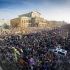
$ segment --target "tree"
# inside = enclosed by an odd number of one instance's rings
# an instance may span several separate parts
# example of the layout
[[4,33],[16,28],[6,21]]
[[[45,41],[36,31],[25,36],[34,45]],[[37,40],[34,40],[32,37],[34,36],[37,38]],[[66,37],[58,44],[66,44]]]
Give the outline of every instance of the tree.
[[8,26],[5,22],[3,25],[3,28],[8,29],[9,29],[9,24]]

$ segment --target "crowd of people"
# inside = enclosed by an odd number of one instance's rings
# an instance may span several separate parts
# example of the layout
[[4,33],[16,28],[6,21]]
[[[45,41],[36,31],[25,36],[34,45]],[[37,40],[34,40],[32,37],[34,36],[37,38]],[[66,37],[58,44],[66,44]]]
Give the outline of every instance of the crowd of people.
[[[0,40],[0,65],[3,69],[4,70],[70,70],[70,54],[69,49],[70,51],[69,47],[70,43],[68,42],[70,42],[70,38],[69,37],[65,38],[59,34],[59,29],[57,33],[57,30],[53,30],[51,31],[43,31],[35,33],[27,34],[29,35],[14,35],[6,36],[2,38],[4,40]],[[50,49],[53,49],[51,48],[55,49],[59,44],[63,50],[64,49],[68,52],[66,53],[68,54],[64,55],[50,51]]]

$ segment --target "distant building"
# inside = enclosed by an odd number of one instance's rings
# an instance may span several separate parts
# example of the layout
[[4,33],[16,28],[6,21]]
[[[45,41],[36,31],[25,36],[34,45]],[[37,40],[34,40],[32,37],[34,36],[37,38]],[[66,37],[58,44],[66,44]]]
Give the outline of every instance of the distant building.
[[[20,34],[20,33],[23,34],[25,33],[28,34],[28,33],[33,33],[33,32],[35,33],[42,30],[43,28],[44,30],[48,28],[48,29],[54,29],[61,26],[59,23],[61,23],[57,21],[48,21],[45,19],[41,17],[41,14],[39,12],[36,11],[33,11],[25,14],[19,15],[17,18],[12,19],[9,21],[9,20],[4,20],[4,19],[2,19],[0,20],[0,35],[2,35],[2,36],[6,34]],[[61,21],[62,25],[63,25],[64,22],[62,23]],[[9,29],[7,25],[9,25]],[[6,25],[6,24],[8,24]],[[2,25],[2,26],[1,26]],[[67,35],[67,34],[66,35]]]
[[34,11],[24,14],[20,15],[16,18],[12,19],[10,22],[12,27],[21,27],[25,28],[30,27],[46,27],[48,23],[48,21],[43,18],[42,18],[40,13],[36,11]]
[[[28,13],[30,13],[22,14],[22,15],[20,15],[16,18],[10,20],[11,31],[10,31],[11,33],[31,33],[31,32],[34,32],[34,33],[42,29],[47,29],[48,28],[48,29],[53,29],[58,27],[61,26],[59,23],[57,24],[57,22],[56,21],[47,21],[47,20],[41,17],[41,14],[38,12],[37,11],[33,11]],[[12,32],[11,31],[12,31]]]

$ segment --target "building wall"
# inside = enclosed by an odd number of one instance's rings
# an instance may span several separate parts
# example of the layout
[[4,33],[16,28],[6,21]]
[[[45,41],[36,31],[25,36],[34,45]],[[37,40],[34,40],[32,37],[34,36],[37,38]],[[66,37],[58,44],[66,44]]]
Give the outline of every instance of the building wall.
[[24,17],[20,18],[16,18],[11,20],[11,23],[12,27],[25,27],[23,28],[30,27],[46,27],[47,23],[48,22],[43,21],[43,19],[38,19],[40,18],[36,19],[38,18],[32,18],[32,19]]
[[[20,27],[24,28],[31,27],[46,27],[48,21],[43,18],[40,17],[40,13],[38,12],[32,12],[25,14],[21,15],[17,18],[11,20],[11,23],[12,27]],[[29,16],[30,16],[30,17],[29,18]]]
[[41,14],[38,12],[32,12],[32,17],[40,17]]
[[10,22],[10,23],[12,27],[17,27],[21,25],[18,25],[22,22],[19,21],[22,19],[18,18],[14,18],[16,19],[12,19]]
[[28,17],[21,17],[21,20],[20,27],[25,27],[23,28],[30,27],[28,26],[32,23],[30,21],[32,20]]
[[47,25],[47,23],[42,22],[44,23],[40,22],[38,26],[38,27],[45,28]]

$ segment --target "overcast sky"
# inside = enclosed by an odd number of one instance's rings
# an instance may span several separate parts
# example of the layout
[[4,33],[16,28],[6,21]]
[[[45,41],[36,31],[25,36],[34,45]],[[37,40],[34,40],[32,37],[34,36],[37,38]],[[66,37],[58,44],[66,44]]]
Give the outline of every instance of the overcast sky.
[[0,0],[0,19],[10,19],[18,16],[19,15],[32,11],[37,11],[41,13],[43,17],[47,19],[48,20],[52,20],[63,21],[70,22],[70,0]]

